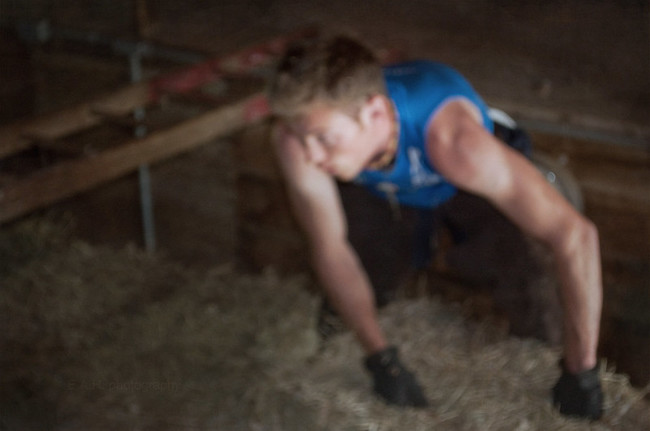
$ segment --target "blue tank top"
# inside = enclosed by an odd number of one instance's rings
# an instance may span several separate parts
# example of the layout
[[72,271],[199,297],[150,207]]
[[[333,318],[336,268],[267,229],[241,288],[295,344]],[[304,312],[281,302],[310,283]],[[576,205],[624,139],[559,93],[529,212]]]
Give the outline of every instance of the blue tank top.
[[453,99],[462,98],[470,102],[480,110],[486,130],[493,132],[493,124],[487,113],[487,106],[476,93],[469,83],[457,72],[446,65],[429,61],[414,61],[385,67],[384,72],[389,97],[394,104],[399,120],[399,138],[396,157],[391,168],[384,170],[364,170],[353,182],[367,186],[375,194],[398,202],[403,205],[424,208],[434,208],[451,198],[457,192],[456,188],[445,180],[430,163],[425,148],[427,126],[434,115],[445,103]]

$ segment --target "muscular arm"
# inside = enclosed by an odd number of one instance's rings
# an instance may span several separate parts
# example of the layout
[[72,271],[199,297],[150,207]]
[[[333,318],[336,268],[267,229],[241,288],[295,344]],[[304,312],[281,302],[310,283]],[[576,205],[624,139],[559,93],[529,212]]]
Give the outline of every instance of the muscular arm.
[[463,102],[455,101],[448,104],[436,114],[427,131],[427,150],[430,158],[440,173],[457,186],[487,199],[524,231],[548,245],[554,254],[561,288],[561,296],[564,308],[564,331],[565,365],[569,371],[576,372],[591,368],[595,365],[602,303],[602,288],[598,233],[594,225],[574,209],[543,177],[532,164],[517,152],[500,143],[480,125],[473,110]]
[[313,268],[323,287],[328,298],[346,323],[356,334],[368,354],[384,349],[387,345],[377,321],[375,304],[370,284],[357,256],[347,239],[347,228],[344,214],[335,182],[330,176],[308,161],[302,145],[281,123],[274,128],[273,144],[286,184],[293,211],[308,240]]

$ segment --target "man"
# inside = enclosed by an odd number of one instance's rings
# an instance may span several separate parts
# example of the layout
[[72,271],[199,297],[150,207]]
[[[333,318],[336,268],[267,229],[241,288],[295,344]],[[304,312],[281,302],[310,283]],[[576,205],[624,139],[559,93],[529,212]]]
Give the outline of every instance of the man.
[[278,120],[273,135],[273,141],[295,215],[309,242],[313,268],[331,305],[355,334],[367,354],[366,365],[374,378],[374,390],[390,404],[424,407],[427,403],[414,375],[401,364],[395,347],[391,347],[378,324],[375,298],[368,274],[349,238],[348,225],[337,181],[363,184],[376,196],[385,198],[393,208],[416,208],[431,210],[447,202],[461,190],[487,200],[520,229],[549,247],[554,257],[560,283],[564,317],[562,376],[553,390],[554,403],[562,413],[598,419],[602,410],[602,395],[597,365],[597,347],[602,298],[598,234],[595,226],[578,212],[556,191],[521,153],[504,144],[493,135],[494,125],[483,101],[456,71],[439,63],[415,61],[382,68],[370,50],[350,38],[337,37],[290,48],[281,62],[270,89],[271,106]]

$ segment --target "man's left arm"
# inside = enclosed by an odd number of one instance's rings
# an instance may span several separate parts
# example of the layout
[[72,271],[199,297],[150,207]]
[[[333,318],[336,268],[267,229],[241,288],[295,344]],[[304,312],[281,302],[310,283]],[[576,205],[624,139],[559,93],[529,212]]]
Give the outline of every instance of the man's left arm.
[[[602,284],[598,233],[595,225],[572,207],[545,179],[525,157],[500,142],[481,125],[475,111],[466,102],[454,101],[444,106],[433,118],[427,129],[427,151],[432,163],[444,177],[459,188],[483,197],[489,201],[525,232],[541,241],[550,247],[554,255],[561,288],[561,297],[564,309],[564,352],[563,367],[566,373],[577,376],[584,372],[593,371],[597,365],[597,350],[602,303]],[[595,414],[581,414],[593,418]]]

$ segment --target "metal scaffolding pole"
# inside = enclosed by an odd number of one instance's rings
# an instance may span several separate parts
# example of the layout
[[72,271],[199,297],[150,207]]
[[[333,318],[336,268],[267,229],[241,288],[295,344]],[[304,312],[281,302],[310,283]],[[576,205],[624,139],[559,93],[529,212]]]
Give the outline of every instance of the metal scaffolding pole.
[[[141,164],[138,168],[138,179],[142,222],[145,248],[148,253],[153,253],[156,249],[156,241],[154,217],[150,170],[148,164]],[[138,49],[129,55],[130,76],[133,83],[141,82],[142,78],[141,54]],[[146,127],[143,123],[146,114],[144,107],[139,107],[135,109],[133,114],[136,124],[134,132],[136,138],[142,138],[146,136],[147,132]]]

